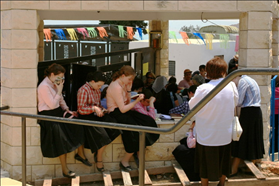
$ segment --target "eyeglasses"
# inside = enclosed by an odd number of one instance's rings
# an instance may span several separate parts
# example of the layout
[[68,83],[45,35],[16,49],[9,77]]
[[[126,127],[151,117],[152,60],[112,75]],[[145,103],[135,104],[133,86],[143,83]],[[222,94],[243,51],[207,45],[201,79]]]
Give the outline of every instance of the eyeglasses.
[[62,78],[58,76],[56,79],[57,80],[65,80],[65,77],[62,77]]
[[153,77],[147,77],[147,79],[156,79]]

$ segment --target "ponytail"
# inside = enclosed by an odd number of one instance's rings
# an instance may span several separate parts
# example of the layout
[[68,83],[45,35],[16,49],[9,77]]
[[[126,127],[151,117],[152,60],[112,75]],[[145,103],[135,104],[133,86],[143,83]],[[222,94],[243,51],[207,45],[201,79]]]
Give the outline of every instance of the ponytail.
[[136,73],[132,67],[128,65],[123,66],[119,71],[118,71],[113,74],[112,79],[114,81],[118,79],[118,78],[124,74],[125,76],[129,76],[131,75],[136,76]]

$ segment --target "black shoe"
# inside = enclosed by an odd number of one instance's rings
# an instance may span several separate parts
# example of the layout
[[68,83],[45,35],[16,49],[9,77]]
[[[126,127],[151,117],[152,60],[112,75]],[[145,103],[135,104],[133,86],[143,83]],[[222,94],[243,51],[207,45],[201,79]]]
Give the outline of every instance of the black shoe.
[[122,163],[121,161],[120,164],[119,163],[121,170],[128,172],[132,170],[131,166],[127,166],[125,167]]
[[254,176],[255,176],[253,172],[247,171],[242,172],[247,175]]
[[101,161],[97,161],[96,164],[96,169],[100,172],[104,172],[105,171],[104,167],[98,168],[97,165],[98,162],[103,162]]
[[104,167],[99,168],[97,167],[97,163],[101,163],[103,161],[97,161],[97,152],[95,152],[94,156],[94,160],[96,165],[96,169],[100,172],[104,172],[105,171]]
[[237,176],[238,172],[237,172],[233,174],[230,174],[228,178],[233,178],[231,177]]
[[88,166],[92,166],[92,164],[87,160],[89,159],[84,159],[77,154],[76,154],[74,158],[79,161]]
[[70,171],[69,171],[67,175],[62,172],[63,176],[69,178],[75,178],[76,176],[74,172]]

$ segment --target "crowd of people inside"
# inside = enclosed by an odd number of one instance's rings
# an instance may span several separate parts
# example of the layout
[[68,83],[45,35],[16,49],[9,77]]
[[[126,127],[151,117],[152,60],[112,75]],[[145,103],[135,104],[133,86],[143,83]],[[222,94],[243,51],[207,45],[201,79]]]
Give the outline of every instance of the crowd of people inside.
[[[177,114],[181,116],[185,115],[225,78],[228,73],[237,69],[237,64],[234,60],[234,65],[228,64],[221,58],[215,57],[207,62],[206,65],[200,65],[198,71],[193,72],[189,69],[185,69],[183,79],[177,84],[176,78],[172,76],[168,79],[163,76],[156,76],[151,72],[146,73],[144,81],[136,76],[134,69],[130,66],[124,66],[114,74],[110,84],[105,84],[106,78],[103,72],[97,71],[88,73],[85,84],[78,89],[77,96],[78,107],[76,111],[70,111],[62,95],[65,69],[60,64],[52,64],[45,71],[45,78],[38,87],[38,108],[39,114],[61,117],[77,118],[86,120],[111,122],[142,126],[157,127],[156,120],[157,113],[168,115]],[[240,160],[255,160],[263,158],[264,151],[263,140],[263,125],[260,104],[261,100],[259,87],[254,79],[244,75],[236,78],[224,88],[196,114],[190,129],[194,131],[196,143],[193,159],[194,165],[194,172],[198,173],[203,185],[208,185],[208,181],[219,181],[219,186],[224,186],[226,177],[237,175]],[[90,149],[93,154],[96,168],[101,172],[105,171],[102,158],[105,147],[121,134],[125,152],[119,164],[120,168],[125,171],[133,170],[129,163],[132,156],[137,154],[139,150],[139,132],[111,129],[99,127],[75,125],[70,125],[59,122],[45,121],[40,121],[41,131],[41,148],[44,157],[59,157],[61,163],[63,176],[70,178],[75,177],[75,173],[69,170],[66,163],[67,153],[77,149],[77,153],[74,158],[88,166],[93,166],[84,155],[84,148]],[[235,107],[241,107],[240,122],[243,129],[243,133],[239,141],[232,141],[232,121],[235,114]],[[152,146],[159,138],[159,134],[146,133],[145,146]],[[176,151],[175,157],[180,163],[183,156]],[[231,165],[231,156],[234,157]]]

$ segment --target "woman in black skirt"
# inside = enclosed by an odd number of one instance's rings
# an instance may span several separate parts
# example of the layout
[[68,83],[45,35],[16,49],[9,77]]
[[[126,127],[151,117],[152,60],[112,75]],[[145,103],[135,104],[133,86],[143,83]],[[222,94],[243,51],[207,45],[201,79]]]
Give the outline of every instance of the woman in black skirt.
[[262,112],[260,107],[261,105],[261,101],[260,90],[258,85],[256,81],[248,76],[244,75],[238,78],[237,85],[239,96],[238,107],[241,107],[241,111],[239,119],[243,132],[239,140],[232,143],[232,156],[234,157],[232,165],[232,176],[237,174],[239,164],[241,160],[250,160],[254,162],[258,159],[263,158],[264,151],[263,132],[263,125]]
[[[108,109],[110,113],[119,123],[123,123],[131,125],[139,125],[144,126],[157,127],[157,125],[153,118],[135,111],[130,110],[139,102],[145,97],[141,94],[139,96],[134,102],[130,102],[131,99],[129,91],[131,90],[132,83],[134,78],[136,74],[134,70],[131,66],[123,66],[120,70],[113,75],[113,82],[109,86],[107,90],[107,103]],[[137,132],[127,131],[123,130],[122,138],[124,146],[126,153],[122,159],[120,163],[120,169],[127,171],[133,170],[129,164],[129,160],[134,155],[132,154],[139,151],[139,133]],[[159,137],[159,134],[154,134],[146,133],[146,146],[149,146],[156,142]]]
[[[41,128],[41,148],[43,156],[48,158],[52,158],[59,157],[61,163],[63,175],[65,177],[71,178],[75,177],[75,173],[69,170],[66,163],[67,153],[71,152],[78,148],[78,153],[83,159],[83,163],[89,166],[93,165],[87,161],[84,155],[83,147],[82,145],[84,140],[83,135],[84,137],[83,127],[76,125],[50,121],[41,120],[39,124],[40,124]],[[59,117],[68,116],[68,115],[77,116],[77,112],[71,112],[65,102],[63,98],[62,93],[64,78],[65,69],[60,65],[54,63],[48,67],[45,71],[45,78],[38,87],[38,106],[39,114],[44,115]]]
[[[195,125],[197,136],[197,140],[195,154],[195,171],[200,174],[202,186],[207,186],[209,181],[219,181],[218,186],[224,186],[226,177],[230,175],[231,168],[230,167],[232,133],[232,123],[234,116],[234,108],[238,100],[237,89],[233,81],[226,86],[199,111],[195,116]],[[227,64],[223,59],[216,57],[207,62],[206,66],[207,76],[210,80],[208,83],[200,85],[196,90],[194,97],[190,98],[189,105],[191,109],[197,104],[221,82],[226,75],[227,69]]]
[[[78,91],[77,97],[78,99],[78,106],[79,118],[81,119],[98,121],[117,122],[109,116],[109,114],[105,114],[106,110],[101,106],[101,95],[100,88],[105,84],[106,79],[102,72],[98,71],[88,73],[86,81],[87,81]],[[85,131],[85,142],[84,147],[91,149],[91,153],[95,153],[94,157],[96,165],[97,170],[101,172],[105,171],[102,160],[102,156],[105,149],[106,145],[110,144],[113,140],[121,134],[121,131],[113,129],[89,126],[84,126]]]

